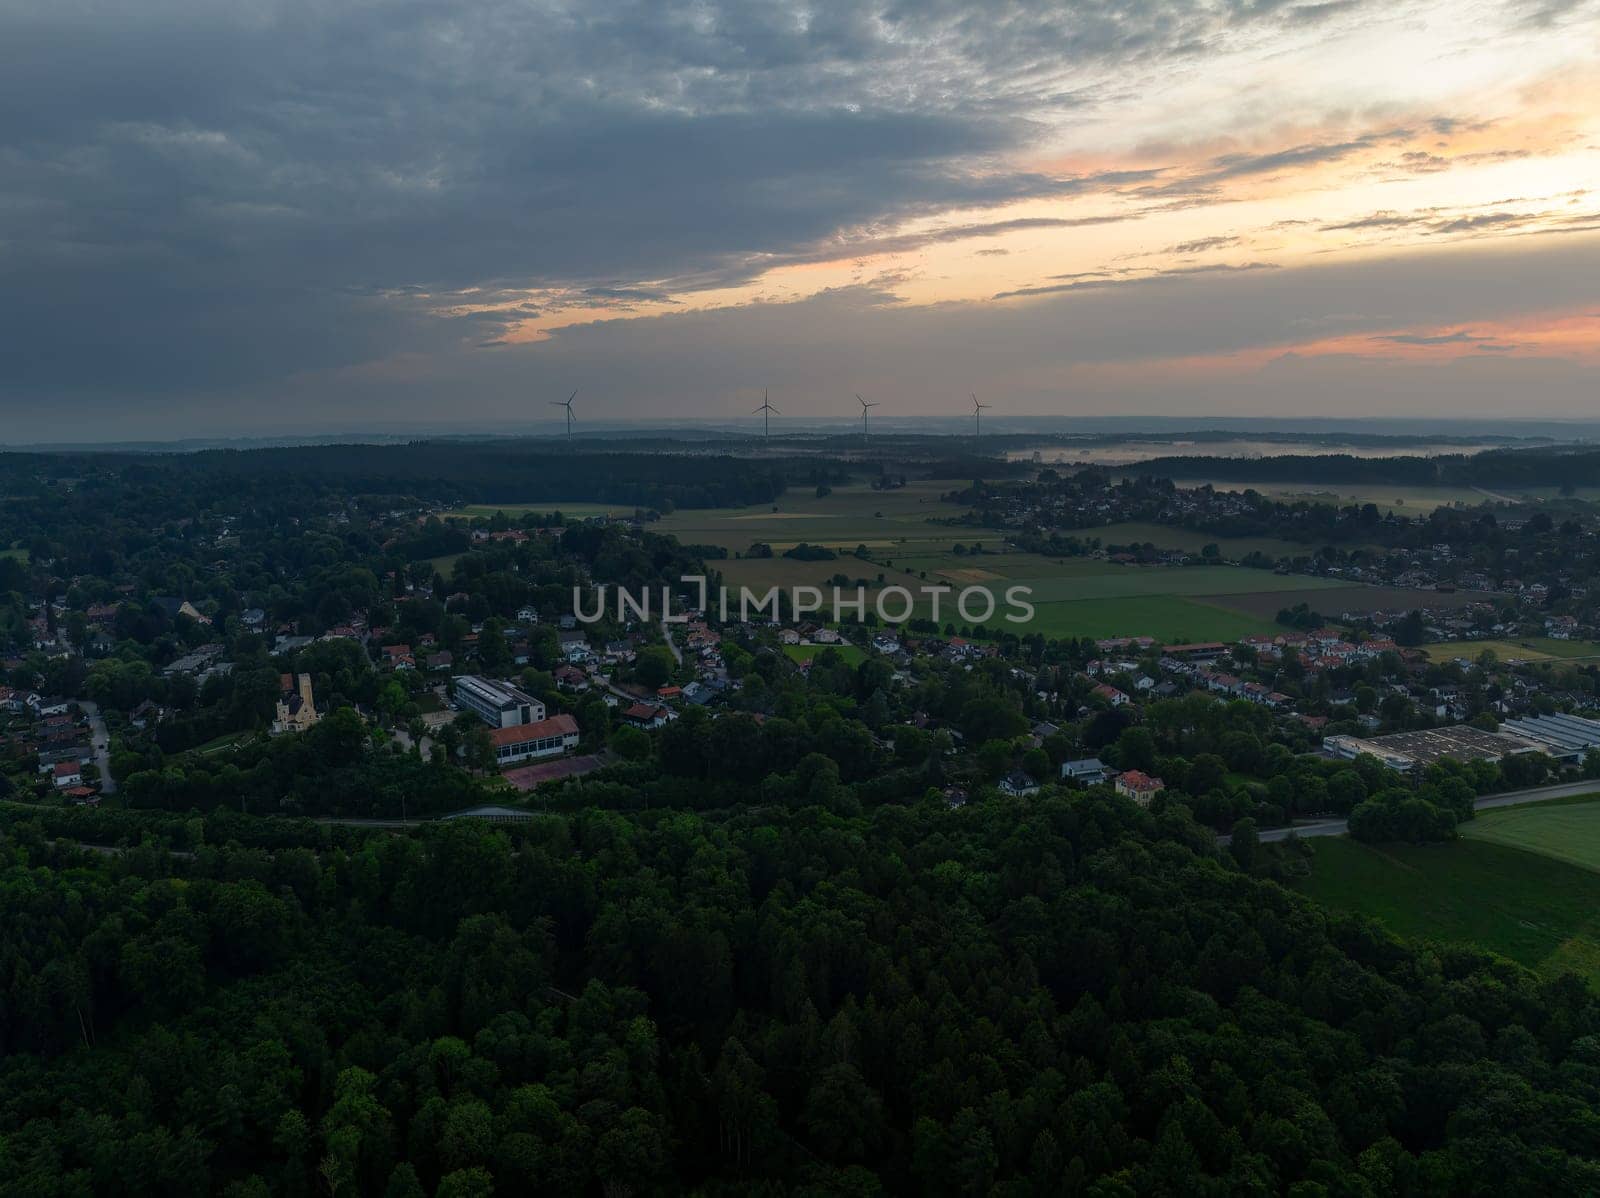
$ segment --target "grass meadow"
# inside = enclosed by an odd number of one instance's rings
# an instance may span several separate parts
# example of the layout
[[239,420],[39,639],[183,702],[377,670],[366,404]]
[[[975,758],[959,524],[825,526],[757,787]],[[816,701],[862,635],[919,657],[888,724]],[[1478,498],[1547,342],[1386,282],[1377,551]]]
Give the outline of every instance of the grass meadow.
[[1600,984],[1600,799],[1586,798],[1487,811],[1462,827],[1463,839],[1446,844],[1373,846],[1338,837],[1316,841],[1312,874],[1298,889],[1327,906],[1375,917],[1397,935],[1418,939],[1467,942],[1491,950],[1546,975],[1568,969]]

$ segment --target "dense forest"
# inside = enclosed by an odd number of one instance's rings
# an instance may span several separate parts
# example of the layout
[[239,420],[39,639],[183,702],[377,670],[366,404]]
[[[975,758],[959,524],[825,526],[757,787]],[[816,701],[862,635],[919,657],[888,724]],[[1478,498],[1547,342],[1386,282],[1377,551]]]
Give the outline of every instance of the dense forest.
[[1514,965],[1472,951],[1407,948],[1363,920],[1330,915],[1223,856],[1177,806],[1157,817],[1125,803],[1062,797],[952,811],[936,800],[847,817],[829,812],[827,768],[787,804],[712,819],[684,813],[549,815],[507,831],[447,823],[414,835],[270,850],[207,843],[178,857],[154,847],[91,857],[21,821],[0,842],[7,919],[0,949],[0,1189],[12,1194],[393,1194],[768,1192],[1302,1195],[1585,1193],[1600,1189],[1600,1006],[1576,980],[1540,982]]
[[61,490],[63,480],[78,489],[182,489],[203,504],[212,496],[258,494],[269,501],[293,490],[306,495],[352,494],[408,496],[447,502],[491,502],[586,501],[668,510],[674,507],[722,507],[767,502],[781,495],[791,480],[812,485],[838,478],[838,468],[819,458],[762,460],[721,455],[649,455],[609,452],[575,453],[545,442],[440,442],[393,445],[349,444],[167,454],[0,454],[0,492],[13,504]]

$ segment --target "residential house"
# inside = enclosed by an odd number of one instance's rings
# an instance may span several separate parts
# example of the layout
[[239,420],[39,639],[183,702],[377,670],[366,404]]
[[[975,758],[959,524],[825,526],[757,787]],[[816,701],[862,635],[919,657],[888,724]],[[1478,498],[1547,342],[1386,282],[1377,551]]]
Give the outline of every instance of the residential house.
[[209,624],[210,620],[205,616],[188,601],[177,597],[165,596],[154,596],[150,601],[169,619],[175,619],[181,615],[198,623]]
[[1130,697],[1120,690],[1107,684],[1100,684],[1093,689],[1092,694],[1108,703],[1113,707],[1119,707],[1131,702]]
[[622,718],[630,725],[641,728],[650,729],[662,727],[672,718],[671,713],[667,708],[646,703],[635,703],[622,713]]
[[384,666],[392,671],[416,670],[416,660],[410,645],[404,643],[383,646],[381,652]]
[[586,633],[580,630],[558,632],[559,648],[564,658],[569,662],[587,661],[594,656],[587,642]]
[[1097,756],[1065,762],[1060,767],[1060,776],[1063,781],[1084,786],[1095,785],[1107,781],[1112,772]]
[[1164,783],[1160,778],[1154,777],[1137,770],[1128,770],[1117,777],[1114,786],[1117,794],[1131,799],[1141,806],[1148,806],[1154,796],[1164,789]]
[[1038,782],[1025,772],[1020,770],[1014,770],[1003,777],[998,784],[1001,792],[1009,797],[1025,797],[1037,794],[1040,788]]
[[553,673],[559,689],[576,691],[588,689],[590,682],[588,676],[580,669],[573,665],[565,664],[556,667]]

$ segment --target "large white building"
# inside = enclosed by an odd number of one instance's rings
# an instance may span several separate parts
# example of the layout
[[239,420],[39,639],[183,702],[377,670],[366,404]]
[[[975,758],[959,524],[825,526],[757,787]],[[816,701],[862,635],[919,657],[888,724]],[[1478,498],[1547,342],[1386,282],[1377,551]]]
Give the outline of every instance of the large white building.
[[501,681],[473,675],[465,675],[453,678],[453,694],[458,705],[473,712],[492,728],[507,728],[536,723],[545,719],[546,709],[543,703],[515,687]]
[[533,758],[559,755],[577,747],[579,740],[579,729],[575,718],[568,714],[560,714],[529,724],[496,728],[489,734],[498,766],[503,767]]

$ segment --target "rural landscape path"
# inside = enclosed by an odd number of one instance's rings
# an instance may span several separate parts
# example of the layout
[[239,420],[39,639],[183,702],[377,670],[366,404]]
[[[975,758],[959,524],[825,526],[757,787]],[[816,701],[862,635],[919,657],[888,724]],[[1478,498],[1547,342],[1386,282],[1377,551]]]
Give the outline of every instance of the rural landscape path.
[[[1554,799],[1600,793],[1600,781],[1584,780],[1579,782],[1563,783],[1480,797],[1474,804],[1476,810],[1486,810]],[[1346,835],[1348,831],[1348,820],[1339,819],[1307,823],[1293,827],[1262,830],[1258,838],[1263,842],[1282,841],[1292,833],[1300,838]],[[1227,845],[1232,838],[1228,836],[1219,836],[1219,845]]]

